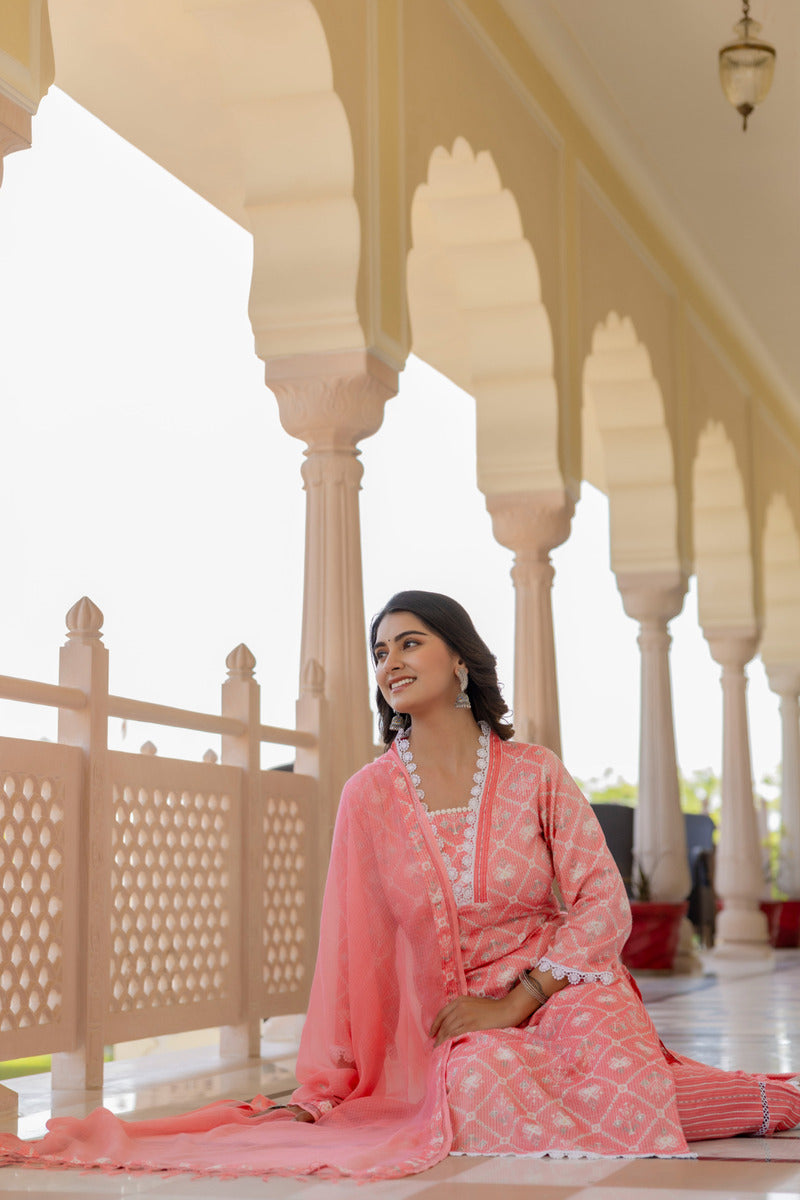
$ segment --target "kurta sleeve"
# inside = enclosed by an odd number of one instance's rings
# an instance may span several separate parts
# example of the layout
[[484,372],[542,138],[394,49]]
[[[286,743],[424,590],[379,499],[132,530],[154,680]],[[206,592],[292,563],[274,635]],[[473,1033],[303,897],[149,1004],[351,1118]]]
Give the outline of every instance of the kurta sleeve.
[[630,907],[621,875],[608,848],[603,832],[591,807],[559,759],[551,751],[540,751],[539,803],[543,834],[550,851],[555,878],[566,906],[566,912],[556,926],[552,941],[536,965],[540,970],[550,970],[556,979],[568,978],[570,983],[589,982],[611,983],[620,970],[619,956],[630,933],[631,923]]

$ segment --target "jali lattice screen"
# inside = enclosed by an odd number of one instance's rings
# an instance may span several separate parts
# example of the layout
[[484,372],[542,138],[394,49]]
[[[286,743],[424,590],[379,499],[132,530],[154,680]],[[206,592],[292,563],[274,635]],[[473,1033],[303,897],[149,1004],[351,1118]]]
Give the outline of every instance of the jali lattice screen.
[[314,901],[320,881],[316,880],[318,851],[314,818],[317,792],[314,779],[277,772],[262,772],[261,816],[262,820],[262,891],[263,917],[262,934],[263,954],[262,977],[265,1014],[303,1010],[310,982],[315,929],[309,927],[317,920]]
[[74,1035],[77,895],[77,842],[81,754],[71,747],[13,739],[0,739],[0,1059],[71,1048]]
[[240,771],[212,764],[114,754],[112,793],[113,814],[110,876],[109,1037],[139,1037],[137,1014],[147,1035],[231,1021],[238,1000],[239,974]]

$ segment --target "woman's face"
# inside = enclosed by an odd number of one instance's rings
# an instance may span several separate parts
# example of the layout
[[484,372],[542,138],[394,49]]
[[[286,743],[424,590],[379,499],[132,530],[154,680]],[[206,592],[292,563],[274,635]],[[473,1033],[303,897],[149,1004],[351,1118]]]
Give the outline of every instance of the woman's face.
[[463,662],[457,654],[417,616],[409,612],[391,612],[382,619],[378,628],[374,652],[376,679],[381,692],[388,704],[400,713],[421,714],[439,705],[453,707],[460,688],[455,669]]

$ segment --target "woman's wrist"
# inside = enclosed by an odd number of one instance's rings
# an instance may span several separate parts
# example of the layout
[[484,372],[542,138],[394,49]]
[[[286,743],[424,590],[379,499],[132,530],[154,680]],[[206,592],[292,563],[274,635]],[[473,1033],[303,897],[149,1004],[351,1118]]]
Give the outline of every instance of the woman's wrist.
[[541,1007],[541,1003],[526,990],[522,984],[518,983],[508,994],[506,998],[513,1018],[513,1024],[518,1025],[529,1018]]

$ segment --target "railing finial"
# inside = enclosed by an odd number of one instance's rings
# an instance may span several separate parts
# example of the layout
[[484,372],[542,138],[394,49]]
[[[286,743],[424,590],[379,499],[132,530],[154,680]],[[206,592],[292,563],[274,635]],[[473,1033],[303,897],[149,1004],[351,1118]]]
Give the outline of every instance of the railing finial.
[[228,675],[230,679],[245,680],[253,678],[256,661],[255,657],[245,643],[241,643],[229,653],[226,659],[226,665],[228,669]]
[[102,628],[104,617],[103,613],[87,596],[83,596],[70,609],[66,615],[66,622],[68,633],[68,638],[83,642],[102,639]]

